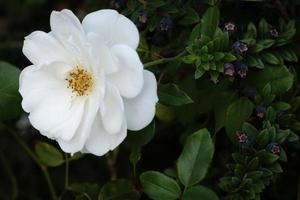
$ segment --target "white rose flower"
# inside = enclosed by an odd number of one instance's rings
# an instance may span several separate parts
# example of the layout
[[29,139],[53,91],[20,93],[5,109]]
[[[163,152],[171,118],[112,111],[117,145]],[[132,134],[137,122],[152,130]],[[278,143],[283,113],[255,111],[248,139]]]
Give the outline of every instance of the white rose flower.
[[153,73],[143,69],[143,66],[136,51],[139,41],[139,34],[135,25],[127,18],[114,10],[101,10],[88,14],[81,23],[75,15],[69,10],[63,10],[59,12],[53,11],[50,17],[51,32],[47,33],[37,30],[25,38],[23,52],[33,65],[26,67],[20,75],[20,86],[19,91],[23,98],[22,103],[23,109],[29,113],[29,119],[32,125],[48,138],[55,139],[65,152],[72,153],[80,151],[94,154],[100,156],[117,147],[125,138],[128,130],[139,130],[147,126],[152,120],[155,114],[155,105],[158,100],[157,95],[157,84]]

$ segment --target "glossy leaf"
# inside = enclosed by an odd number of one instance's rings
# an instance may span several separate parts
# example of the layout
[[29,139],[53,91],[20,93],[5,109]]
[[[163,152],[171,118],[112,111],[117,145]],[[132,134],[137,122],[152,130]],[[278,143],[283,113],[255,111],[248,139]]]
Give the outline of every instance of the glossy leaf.
[[182,153],[178,159],[177,163],[177,167],[179,179],[186,187],[191,186],[199,182],[205,177],[211,162],[213,156],[214,150],[214,145],[210,136],[210,134],[207,129],[202,129],[189,136],[187,139]]
[[235,139],[236,135],[236,131],[237,131],[241,130],[242,126],[243,123],[246,122],[252,113],[253,109],[253,105],[251,101],[244,97],[234,102],[228,107],[226,115],[226,120],[225,125],[226,131],[229,137],[233,140]]
[[169,177],[159,172],[151,171],[147,171],[149,172],[145,172],[140,176],[140,180],[143,187],[144,191],[151,199],[158,200],[173,200],[178,199],[181,193],[180,187],[179,186],[176,182],[176,181]]
[[19,80],[20,70],[14,66],[8,63],[4,62],[0,62],[0,120],[4,120],[13,119],[19,116],[20,115],[22,111],[21,106],[21,98],[18,91],[19,87]]
[[188,189],[187,189],[185,193],[184,191],[183,200],[217,200],[219,199],[215,192],[206,187],[202,186],[198,185],[200,186],[195,186]]
[[213,6],[213,7],[208,8],[204,14],[202,18],[201,29],[201,34],[205,35],[209,37],[212,37],[214,34],[218,26],[219,22],[219,14],[220,16],[219,10],[217,7]]
[[193,103],[193,100],[183,91],[175,84],[166,84],[164,85],[160,84],[158,88],[158,94],[159,100],[162,104],[174,106],[178,106],[188,104]]
[[38,142],[35,146],[35,151],[38,157],[41,161],[41,162],[47,166],[54,167],[58,166],[64,163],[64,161],[62,153],[55,147],[47,143],[43,142]]

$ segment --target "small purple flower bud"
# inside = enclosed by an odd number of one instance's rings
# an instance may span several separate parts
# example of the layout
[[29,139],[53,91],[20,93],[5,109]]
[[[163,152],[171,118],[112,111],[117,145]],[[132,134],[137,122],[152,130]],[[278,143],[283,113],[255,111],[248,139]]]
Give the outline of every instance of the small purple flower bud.
[[266,149],[272,153],[275,154],[280,155],[281,153],[281,148],[279,144],[275,143],[271,143],[267,145]]
[[257,94],[257,88],[254,86],[246,86],[243,90],[243,94],[248,97],[255,97]]
[[237,132],[237,138],[239,143],[244,143],[248,140],[248,136],[244,133],[243,132],[239,132],[238,134]]
[[244,63],[238,63],[237,66],[236,65],[238,75],[242,78],[246,76],[248,71],[248,66]]
[[227,32],[232,32],[236,31],[236,25],[235,24],[231,22],[228,22],[224,24],[224,29],[223,30]]
[[224,74],[230,76],[234,76],[235,75],[235,71],[234,67],[232,63],[224,63]]
[[246,44],[242,42],[237,41],[237,43],[236,41],[233,45],[233,50],[237,53],[244,53],[248,51],[248,47],[247,44]]
[[253,143],[252,142],[250,138],[246,133],[242,132],[237,132],[237,135],[236,133],[238,143],[244,146],[249,146]]
[[270,30],[269,33],[270,37],[274,38],[278,38],[279,36],[279,34],[276,28],[274,28]]
[[161,19],[159,26],[160,31],[165,32],[169,31],[172,27],[173,23],[173,21],[169,18],[164,17],[164,18]]
[[141,11],[138,17],[138,21],[141,23],[147,23],[149,15],[150,14],[146,11]]
[[142,31],[146,29],[148,20],[149,18],[149,13],[146,11],[141,11],[139,14],[137,23],[136,24],[137,27],[139,31]]
[[262,118],[265,116],[266,111],[267,111],[265,106],[261,105],[257,105],[259,106],[256,106],[256,113],[257,117]]
[[111,2],[111,6],[117,10],[121,10],[125,8],[126,8],[127,2],[127,0],[112,0]]

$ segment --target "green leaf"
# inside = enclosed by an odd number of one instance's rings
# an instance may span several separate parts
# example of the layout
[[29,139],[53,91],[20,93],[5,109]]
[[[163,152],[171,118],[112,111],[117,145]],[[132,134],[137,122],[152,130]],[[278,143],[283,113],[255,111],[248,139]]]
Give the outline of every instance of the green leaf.
[[238,100],[234,102],[228,107],[226,115],[226,120],[225,125],[226,131],[229,137],[234,141],[236,137],[236,131],[241,130],[242,126],[243,123],[249,118],[252,113],[253,109],[253,105],[251,101],[244,97],[243,97]]
[[75,193],[76,195],[76,200],[95,200],[99,197],[98,196],[100,190],[100,186],[98,184],[94,183],[78,182],[76,182],[71,184],[69,189]]
[[255,139],[256,141],[256,146],[261,149],[264,148],[265,148],[269,141],[269,134],[267,130],[268,129],[265,129],[263,130],[259,133]]
[[213,37],[215,33],[219,23],[219,11],[218,7],[214,6],[209,8],[208,8],[204,14],[202,18],[201,25],[201,34],[205,35],[209,37]]
[[141,150],[142,146],[143,146],[150,142],[154,136],[155,130],[155,121],[151,121],[153,122],[145,128],[139,131],[130,131],[127,136],[126,141],[130,148],[131,149],[130,158],[131,163],[135,166],[140,159],[141,155]]
[[219,199],[215,192],[210,189],[206,187],[202,186],[198,185],[200,186],[195,186],[188,189],[184,192],[183,196],[183,200],[217,200]]
[[136,200],[140,199],[140,197],[139,193],[132,184],[129,180],[123,179],[119,179],[117,180],[108,182],[102,187],[100,192],[99,195],[98,200]]
[[271,39],[263,39],[265,40],[261,40],[257,42],[257,44],[263,46],[266,50],[266,48],[270,48],[275,42],[275,40]]
[[37,155],[41,162],[47,166],[54,167],[58,166],[64,163],[63,155],[62,154],[58,149],[51,145],[47,143],[43,142],[38,142],[35,146],[35,151]]
[[285,66],[281,65],[278,66],[270,67],[271,66],[265,67],[265,69],[259,72],[252,77],[252,82],[260,89],[262,89],[265,85],[269,83],[271,86],[272,90],[272,94],[278,95],[282,94],[287,91],[292,87],[293,83],[293,76]]
[[183,91],[175,84],[164,84],[166,85],[160,84],[158,88],[158,95],[160,103],[167,105],[176,106],[178,106],[193,103],[193,100]]
[[154,171],[149,171],[142,174],[141,173],[140,180],[145,193],[151,198],[155,200],[173,200],[178,199],[181,193],[181,190],[179,186],[176,182],[176,181],[162,173]]
[[275,154],[266,152],[264,153],[263,154],[259,156],[260,161],[265,164],[268,165],[275,163],[279,158],[279,156]]
[[22,111],[21,106],[21,98],[18,91],[19,87],[19,80],[20,70],[14,66],[8,63],[1,61],[0,62],[0,120],[7,120],[16,118],[20,115]]
[[233,54],[229,53],[225,53],[225,57],[224,55],[223,60],[225,62],[231,62],[236,60],[237,59]]
[[265,61],[271,64],[277,65],[275,64],[280,64],[280,61],[274,54],[270,53],[263,53],[262,56]]
[[200,18],[197,12],[192,8],[187,8],[186,13],[184,16],[178,23],[184,25],[190,25],[196,23],[200,21]]
[[262,69],[264,68],[264,64],[261,59],[256,56],[247,55],[245,59],[248,66],[252,67],[256,67],[257,68]]
[[266,21],[264,18],[260,20],[259,25],[259,33],[261,38],[265,37],[265,34],[269,31],[270,27],[270,26]]
[[202,69],[199,68],[201,67],[197,67],[195,73],[194,77],[196,78],[194,79],[199,79],[200,78],[204,75],[205,71]]
[[244,123],[243,123],[242,127],[242,131],[246,133],[248,135],[254,137],[258,134],[258,130],[251,124],[246,122]]
[[197,183],[202,180],[205,176],[207,172],[214,153],[214,146],[210,134],[207,129],[201,129],[188,137],[186,142],[182,153],[178,159],[177,163],[177,167],[179,179],[186,187],[191,186]]
[[200,34],[200,32],[201,28],[200,23],[195,26],[190,34],[188,42],[188,44],[190,44],[194,43],[195,39],[199,38]]
[[257,31],[255,26],[251,21],[248,25],[247,29],[248,37],[252,38],[256,38],[257,36]]
[[273,106],[277,109],[284,111],[289,110],[291,108],[290,104],[287,103],[282,101],[279,101],[275,103],[274,104]]

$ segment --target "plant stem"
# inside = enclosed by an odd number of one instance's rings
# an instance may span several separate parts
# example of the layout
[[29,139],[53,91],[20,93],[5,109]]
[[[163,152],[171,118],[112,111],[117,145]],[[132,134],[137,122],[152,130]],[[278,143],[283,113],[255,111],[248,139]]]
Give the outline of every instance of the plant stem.
[[299,176],[298,183],[298,187],[297,196],[297,200],[300,200],[300,178]]
[[111,180],[116,180],[117,178],[117,173],[116,164],[118,153],[118,148],[115,149],[115,150],[106,155],[107,163],[110,173],[111,177]]
[[47,183],[53,200],[57,200],[58,199],[56,193],[56,192],[51,179],[48,171],[47,167],[43,166],[40,166],[41,168]]
[[68,190],[69,186],[69,158],[68,154],[65,154],[65,190]]
[[20,147],[23,148],[28,155],[41,169],[45,178],[50,192],[53,200],[57,200],[57,195],[50,177],[47,167],[43,165],[35,154],[28,146],[20,137],[15,131],[6,125],[4,123],[0,122],[0,127],[3,127],[7,132],[11,134]]
[[144,66],[145,68],[156,65],[172,61],[179,58],[185,54],[186,52],[187,51],[182,51],[182,52],[177,55],[177,56],[169,58],[163,58],[156,60],[145,63]]

